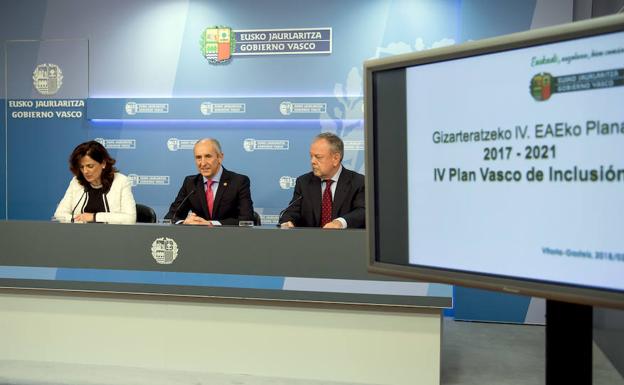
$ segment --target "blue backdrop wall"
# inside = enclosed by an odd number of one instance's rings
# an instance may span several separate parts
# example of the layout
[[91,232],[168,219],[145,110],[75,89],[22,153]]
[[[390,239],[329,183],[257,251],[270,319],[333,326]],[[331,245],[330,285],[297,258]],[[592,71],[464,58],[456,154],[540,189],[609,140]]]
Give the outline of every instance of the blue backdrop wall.
[[[0,3],[0,39],[5,47],[0,54],[2,113],[0,144],[0,218],[49,220],[70,179],[66,160],[73,146],[87,139],[100,140],[118,161],[118,168],[133,179],[135,200],[154,207],[159,217],[164,216],[184,177],[195,172],[192,156],[192,142],[205,136],[220,139],[225,155],[224,167],[246,174],[251,178],[253,203],[265,223],[276,223],[278,213],[290,200],[295,177],[309,171],[308,148],[312,136],[329,130],[341,136],[346,143],[345,167],[364,173],[362,66],[364,60],[522,31],[537,26],[572,21],[572,1],[419,0],[267,1],[221,0],[25,0],[8,0]],[[229,27],[237,41],[227,40],[236,50],[227,63],[213,64],[206,58],[205,29],[216,26]],[[282,39],[283,47],[260,45],[253,39],[272,32],[291,32]],[[37,68],[45,64],[47,86],[59,88],[50,96],[37,89]],[[288,43],[297,43],[300,51],[293,52]],[[297,35],[306,31],[319,33]]]

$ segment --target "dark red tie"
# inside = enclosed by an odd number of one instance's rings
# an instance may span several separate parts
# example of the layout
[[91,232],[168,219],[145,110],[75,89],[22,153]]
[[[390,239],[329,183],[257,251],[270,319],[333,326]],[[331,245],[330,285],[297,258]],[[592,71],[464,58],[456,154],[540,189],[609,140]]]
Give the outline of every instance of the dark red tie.
[[214,202],[214,197],[212,187],[211,188],[212,183],[212,179],[208,179],[206,183],[207,183],[206,196],[208,206],[209,214],[209,219],[213,218],[212,217],[212,214]]
[[327,223],[331,222],[332,210],[332,203],[331,184],[334,180],[329,179],[324,181],[326,183],[322,198],[321,217],[321,222],[320,227],[322,227]]

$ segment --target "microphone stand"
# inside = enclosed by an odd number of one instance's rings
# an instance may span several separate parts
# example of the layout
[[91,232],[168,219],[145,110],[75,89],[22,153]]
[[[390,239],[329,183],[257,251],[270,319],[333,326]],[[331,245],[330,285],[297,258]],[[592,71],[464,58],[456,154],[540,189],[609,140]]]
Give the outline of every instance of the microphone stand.
[[298,197],[293,198],[286,208],[281,211],[280,212],[278,218],[278,222],[276,226],[279,227],[281,227],[281,220],[283,215],[288,209],[292,208],[294,204],[303,198],[303,196],[301,195],[296,196]]
[[87,192],[86,187],[83,191],[83,193],[80,198],[79,200],[74,207],[71,212],[71,217],[70,222],[73,223],[75,222],[74,218],[74,214],[77,207],[80,203]]
[[195,193],[195,189],[194,189],[189,193],[188,193],[176,208],[172,216],[171,220],[175,223],[176,219],[176,216],[178,211],[190,196]]

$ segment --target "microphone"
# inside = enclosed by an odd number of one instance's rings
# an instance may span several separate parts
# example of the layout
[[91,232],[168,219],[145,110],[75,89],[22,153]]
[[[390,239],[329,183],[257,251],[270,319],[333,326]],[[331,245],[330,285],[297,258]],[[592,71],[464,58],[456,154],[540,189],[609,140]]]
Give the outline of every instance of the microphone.
[[174,211],[172,216],[171,219],[172,222],[175,223],[176,217],[176,215],[178,211],[189,197],[196,192],[194,188],[190,193],[188,193],[176,208]]
[[74,214],[77,207],[80,203],[87,192],[86,187],[83,191],[83,193],[79,200],[76,204],[72,210],[71,214],[71,218],[70,223],[74,223],[75,222],[74,218]]
[[296,196],[298,197],[293,198],[286,208],[281,211],[280,212],[278,218],[278,222],[276,226],[279,227],[281,226],[281,220],[284,213],[289,209],[297,202],[303,198],[303,196],[301,195]]

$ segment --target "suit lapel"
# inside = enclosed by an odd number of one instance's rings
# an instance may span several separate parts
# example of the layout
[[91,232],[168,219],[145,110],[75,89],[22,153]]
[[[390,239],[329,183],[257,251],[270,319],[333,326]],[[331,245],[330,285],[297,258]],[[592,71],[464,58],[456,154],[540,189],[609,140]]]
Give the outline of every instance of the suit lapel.
[[339,210],[342,205],[343,204],[349,190],[351,183],[351,176],[344,167],[343,168],[337,183],[332,204],[332,218],[337,218]]
[[321,180],[313,174],[308,187],[310,194],[313,211],[314,222],[316,226],[320,225],[321,219],[321,200],[322,196],[321,187]]
[[217,191],[214,201],[213,208],[213,213],[212,218],[219,218],[218,213],[219,215],[220,202],[224,194],[226,193],[230,183],[230,174],[224,167],[222,172]]
[[[198,198],[203,211],[203,215],[199,215],[207,219],[209,219],[209,214],[206,197],[206,193],[205,186],[202,175],[200,174],[199,173],[198,179],[195,184],[195,188],[196,194],[200,194]],[[197,213],[195,214],[199,214],[201,213]]]

